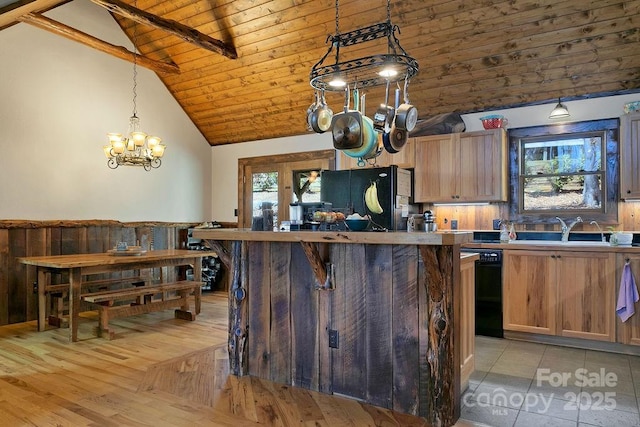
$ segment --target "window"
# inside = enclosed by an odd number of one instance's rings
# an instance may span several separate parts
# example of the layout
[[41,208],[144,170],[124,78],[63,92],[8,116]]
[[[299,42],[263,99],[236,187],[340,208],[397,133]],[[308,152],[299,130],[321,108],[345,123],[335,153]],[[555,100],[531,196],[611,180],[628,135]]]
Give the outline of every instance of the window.
[[519,153],[520,163],[519,167],[520,173],[519,181],[524,195],[521,199],[520,212],[531,212],[549,210],[590,210],[602,212],[605,205],[602,201],[603,193],[607,189],[601,185],[606,182],[604,157],[603,156],[605,135],[603,131],[581,135],[577,134],[542,137],[524,138],[520,140]]
[[612,223],[617,221],[618,155],[618,119],[602,120],[516,129],[509,130],[510,146],[510,177],[511,187],[510,216],[512,220],[527,222],[556,222],[555,216],[583,215],[592,220]]

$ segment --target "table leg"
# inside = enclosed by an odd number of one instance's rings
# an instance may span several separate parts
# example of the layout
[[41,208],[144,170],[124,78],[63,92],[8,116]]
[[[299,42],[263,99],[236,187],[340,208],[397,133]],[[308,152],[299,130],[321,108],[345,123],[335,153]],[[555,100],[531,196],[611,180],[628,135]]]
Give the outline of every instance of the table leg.
[[[193,262],[194,268],[194,280],[202,282],[202,258],[196,257]],[[195,306],[195,313],[200,315],[201,307],[201,288],[196,292],[194,292]]]
[[70,341],[75,343],[78,339],[77,337],[81,295],[81,273],[80,268],[71,268],[69,274],[69,280],[70,284],[69,293],[69,325]]
[[37,268],[37,279],[38,301],[38,331],[43,331],[46,329],[47,313],[47,300],[46,296],[47,276],[46,272],[41,268]]

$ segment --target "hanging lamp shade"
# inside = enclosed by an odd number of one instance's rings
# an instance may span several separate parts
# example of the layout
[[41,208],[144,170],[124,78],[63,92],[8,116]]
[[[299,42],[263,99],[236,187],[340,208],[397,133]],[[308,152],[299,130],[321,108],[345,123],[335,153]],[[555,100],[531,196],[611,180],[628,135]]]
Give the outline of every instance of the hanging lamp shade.
[[563,104],[561,102],[560,98],[558,98],[558,103],[554,108],[550,114],[549,117],[551,119],[557,119],[570,117],[569,111],[568,111],[567,107]]

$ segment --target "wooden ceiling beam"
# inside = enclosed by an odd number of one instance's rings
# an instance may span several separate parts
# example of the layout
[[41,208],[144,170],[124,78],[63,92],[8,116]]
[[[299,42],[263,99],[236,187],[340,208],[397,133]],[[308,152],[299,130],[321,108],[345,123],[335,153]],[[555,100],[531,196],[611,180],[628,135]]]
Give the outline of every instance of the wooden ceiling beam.
[[166,19],[129,5],[117,0],[90,0],[94,3],[110,11],[139,23],[145,24],[172,34],[180,38],[185,41],[200,47],[220,54],[231,59],[236,59],[237,55],[236,48],[222,41],[215,39],[192,28],[173,20]]
[[0,29],[4,29],[4,28],[19,22],[19,17],[27,13],[38,12],[52,8],[65,3],[70,0],[33,0],[31,1],[23,1],[0,8]]
[[159,61],[154,60],[130,51],[121,46],[117,46],[101,40],[95,37],[54,20],[39,14],[28,13],[17,18],[19,21],[29,24],[80,43],[103,52],[128,61],[133,62],[135,57],[136,63],[155,72],[174,74],[180,74],[180,69],[176,64]]

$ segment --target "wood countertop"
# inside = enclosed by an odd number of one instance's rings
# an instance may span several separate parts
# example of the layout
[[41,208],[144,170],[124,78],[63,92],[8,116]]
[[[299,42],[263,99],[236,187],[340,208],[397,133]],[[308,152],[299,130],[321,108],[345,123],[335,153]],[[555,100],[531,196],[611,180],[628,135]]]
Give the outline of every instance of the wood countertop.
[[606,244],[598,245],[593,241],[594,245],[585,244],[578,241],[573,243],[572,241],[561,243],[558,241],[551,241],[546,243],[540,240],[531,240],[532,243],[492,243],[474,242],[470,241],[463,244],[463,248],[472,249],[490,249],[513,250],[533,250],[582,252],[635,253],[640,253],[640,247],[632,246],[613,246]]
[[294,231],[288,232],[254,231],[247,229],[232,229],[220,228],[216,229],[196,228],[193,232],[193,237],[208,240],[248,241],[283,242],[294,242],[298,241],[311,242],[364,244],[397,244],[420,245],[439,245],[444,246],[461,244],[471,241],[473,233],[464,231],[456,232],[437,232],[433,233],[419,232],[373,232],[333,231],[329,232],[321,231]]

